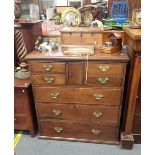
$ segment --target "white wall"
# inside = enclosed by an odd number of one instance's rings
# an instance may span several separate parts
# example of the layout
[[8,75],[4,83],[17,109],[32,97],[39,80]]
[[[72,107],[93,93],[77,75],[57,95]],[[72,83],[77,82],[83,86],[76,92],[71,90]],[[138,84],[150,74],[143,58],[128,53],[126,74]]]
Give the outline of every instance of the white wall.
[[56,6],[67,6],[67,0],[56,0]]

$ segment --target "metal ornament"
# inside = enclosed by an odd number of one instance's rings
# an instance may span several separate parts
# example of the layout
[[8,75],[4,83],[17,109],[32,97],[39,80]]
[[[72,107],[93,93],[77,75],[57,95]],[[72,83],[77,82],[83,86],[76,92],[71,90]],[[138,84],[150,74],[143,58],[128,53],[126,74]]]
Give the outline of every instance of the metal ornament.
[[80,12],[76,9],[72,7],[71,8],[67,8],[63,11],[61,16],[61,20],[63,23],[68,25],[69,26],[79,26],[79,25],[81,21],[81,16]]
[[93,17],[90,11],[85,11],[87,12],[82,13],[83,22],[86,27],[89,27],[91,24],[93,20]]

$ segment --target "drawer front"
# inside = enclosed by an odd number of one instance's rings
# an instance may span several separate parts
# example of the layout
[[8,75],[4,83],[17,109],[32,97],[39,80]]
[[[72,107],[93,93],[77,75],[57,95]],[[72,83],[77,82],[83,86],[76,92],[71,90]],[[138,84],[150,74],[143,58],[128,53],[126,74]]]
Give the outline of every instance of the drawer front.
[[98,77],[88,77],[86,85],[89,86],[95,86],[110,87],[122,87],[123,85],[123,77],[121,76],[102,76]]
[[118,127],[116,126],[109,126],[98,124],[93,124],[77,123],[64,122],[48,121],[40,121],[40,135],[43,136],[55,137],[70,138],[86,139],[91,140],[95,140],[112,141],[117,141],[118,133]]
[[42,85],[49,86],[56,85],[60,86],[61,85],[65,85],[66,83],[66,76],[62,74],[57,74],[53,75],[55,74],[49,75],[51,74],[47,74],[43,75],[31,75],[31,79],[34,85]]
[[94,122],[106,122],[113,123],[117,124],[119,120],[119,107],[117,106],[112,107],[110,106],[101,106],[93,105],[89,106],[85,105],[76,105],[58,104],[46,104],[38,103],[37,106],[38,114],[39,118],[47,118],[63,120],[74,121],[79,121]]
[[14,104],[17,105],[23,106],[24,109],[25,105],[25,102],[27,102],[27,97],[28,93],[27,95],[27,90],[22,88],[15,88],[14,91]]
[[45,87],[39,88],[41,87],[36,87],[35,90],[36,96],[35,94],[36,100],[36,102],[47,102],[66,103],[76,103],[91,104],[110,105],[120,105],[121,91],[122,93],[121,88],[116,89],[112,89],[94,88],[74,88],[56,87],[50,87],[52,88]]
[[30,68],[31,72],[37,72],[52,73],[65,73],[65,64],[63,63],[30,63]]
[[14,105],[14,114],[26,114],[26,108],[24,104],[19,104],[21,105],[16,104],[18,105]]
[[123,75],[124,73],[125,65],[123,64],[88,64],[88,77],[97,77],[105,75]]
[[24,115],[15,115],[14,118],[14,127],[15,129],[24,130],[28,130],[29,128],[28,118]]

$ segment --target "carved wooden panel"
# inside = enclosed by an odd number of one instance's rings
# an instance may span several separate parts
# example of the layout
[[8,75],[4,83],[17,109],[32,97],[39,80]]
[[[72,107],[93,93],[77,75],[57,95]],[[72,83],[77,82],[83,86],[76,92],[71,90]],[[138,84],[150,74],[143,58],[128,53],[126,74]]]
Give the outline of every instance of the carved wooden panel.
[[26,49],[22,34],[22,32],[18,30],[16,30],[15,33],[14,38],[15,36],[14,40],[15,39],[16,52],[18,59],[19,62],[23,62],[25,60],[26,52],[27,54],[27,49]]

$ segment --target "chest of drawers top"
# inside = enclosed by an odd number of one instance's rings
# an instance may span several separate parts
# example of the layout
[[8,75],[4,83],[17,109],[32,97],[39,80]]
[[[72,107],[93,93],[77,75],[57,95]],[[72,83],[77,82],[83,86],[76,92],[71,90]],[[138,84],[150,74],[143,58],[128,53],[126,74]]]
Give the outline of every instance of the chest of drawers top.
[[[32,51],[31,53],[26,56],[26,60],[29,62],[30,61],[46,61],[44,60],[49,61],[47,60],[52,61],[68,61],[66,62],[71,61],[73,62],[78,61],[83,61],[87,60],[87,56],[74,56],[64,55],[63,52],[62,53],[60,49],[59,50],[51,53],[51,55],[50,56],[47,52],[41,53],[36,51]],[[98,50],[96,50],[94,55],[90,56],[88,56],[88,60],[91,61],[98,61],[111,62],[115,62],[113,63],[118,62],[127,63],[129,59],[126,53],[121,51],[113,54],[108,54],[102,53]]]

